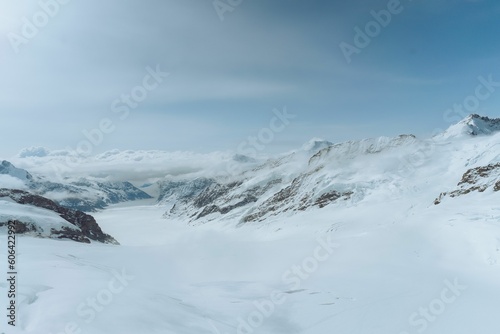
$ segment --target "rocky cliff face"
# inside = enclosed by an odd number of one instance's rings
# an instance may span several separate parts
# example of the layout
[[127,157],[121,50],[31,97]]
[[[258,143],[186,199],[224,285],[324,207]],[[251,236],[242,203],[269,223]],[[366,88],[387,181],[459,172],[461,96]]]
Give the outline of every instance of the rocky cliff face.
[[[20,190],[4,189],[0,189],[0,199],[8,198],[18,204],[44,209],[49,211],[55,213],[65,221],[72,225],[60,226],[57,228],[51,228],[49,236],[61,239],[68,239],[89,244],[91,240],[111,244],[119,244],[114,238],[103,232],[93,217],[81,211],[69,209],[61,206],[49,199]],[[4,219],[0,223],[0,225],[5,225],[9,222],[15,222],[16,232],[22,234],[33,232],[38,236],[42,236],[42,232],[44,232],[44,226],[35,219],[30,219],[28,214],[25,218],[19,218],[13,217],[10,219]]]
[[491,189],[496,192],[500,190],[500,162],[495,164],[491,164],[470,169],[465,172],[461,180],[457,185],[457,189],[449,192],[445,192],[441,193],[434,203],[437,205],[441,203],[445,197],[449,197],[451,198],[465,195],[474,192],[484,192],[488,189]]
[[[170,175],[157,182],[164,164],[155,165],[155,176],[134,177],[155,192],[159,190],[158,205],[166,206],[164,217],[197,224],[226,219],[241,224],[265,221],[269,218],[281,217],[309,210],[333,209],[359,205],[367,199],[372,203],[406,196],[423,187],[432,190],[426,200],[430,203],[440,194],[435,201],[438,205],[443,199],[460,196],[474,192],[485,192],[491,189],[492,193],[500,191],[500,165],[497,151],[500,132],[500,119],[493,119],[476,115],[471,115],[443,132],[428,139],[419,139],[412,135],[402,135],[391,138],[383,137],[338,143],[315,139],[304,145],[301,149],[269,159],[235,156],[231,162],[238,161],[244,163],[243,167],[231,172],[226,159],[205,170],[184,166],[181,173],[163,173]],[[0,173],[11,175],[25,181],[30,192],[51,199],[61,206],[88,211],[105,208],[109,204],[138,199],[150,198],[147,194],[127,182],[105,182],[90,178],[71,182],[57,183],[45,180],[4,162],[0,167]],[[110,153],[108,162],[114,165],[129,164],[131,160],[142,162],[145,153],[124,152],[128,159],[115,161],[116,154]],[[448,178],[445,183],[428,181],[442,175]],[[153,160],[162,155],[155,152]],[[458,182],[463,171],[462,181]],[[124,157],[118,153],[119,160]]]

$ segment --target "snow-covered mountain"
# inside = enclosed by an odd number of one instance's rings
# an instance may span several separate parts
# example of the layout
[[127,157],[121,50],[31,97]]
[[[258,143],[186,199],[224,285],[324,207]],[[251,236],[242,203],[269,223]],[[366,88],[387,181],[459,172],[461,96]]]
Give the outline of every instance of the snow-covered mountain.
[[406,158],[423,149],[426,143],[411,135],[403,135],[393,138],[383,137],[335,144],[313,140],[298,151],[273,159],[228,180],[214,178],[206,179],[167,181],[160,182],[160,203],[169,207],[164,217],[177,219],[181,218],[192,223],[204,223],[211,221],[224,219],[236,221],[240,224],[267,220],[271,217],[286,216],[297,212],[321,209],[329,205],[346,207],[359,205],[367,197],[380,190],[389,188],[395,191],[403,191],[404,185],[402,174],[409,167]]
[[[419,175],[427,180],[434,180],[435,193],[428,203],[461,194],[466,194],[473,190],[482,191],[484,187],[467,187],[467,183],[461,182],[458,189],[454,190],[464,173],[498,163],[494,148],[500,124],[500,119],[494,119],[473,114],[449,128],[440,135],[427,139],[419,139],[412,135],[401,135],[393,138],[385,137],[335,143],[316,138],[306,143],[298,150],[267,159],[222,154],[206,155],[203,159],[210,162],[204,169],[195,162],[201,156],[190,153],[182,155],[155,151],[109,151],[89,160],[82,160],[81,165],[100,163],[104,171],[110,166],[125,166],[136,173],[127,174],[157,199],[157,204],[165,208],[165,219],[182,219],[193,224],[202,224],[212,221],[224,220],[238,224],[267,221],[271,217],[285,217],[301,211],[320,210],[328,206],[341,207],[363,206],[363,201],[375,196],[390,196],[404,197],[411,188],[423,186],[414,178]],[[4,161],[0,173],[11,175],[25,182],[29,190],[57,201],[61,206],[88,211],[93,211],[115,203],[150,198],[144,191],[123,180],[111,182],[95,176],[83,178],[72,176],[64,184],[37,177]],[[42,162],[66,155],[59,152],[52,153],[44,149],[33,149],[20,154],[20,157]],[[171,169],[170,159],[194,163]],[[487,187],[496,182],[497,172],[491,171]],[[230,163],[237,163],[236,174],[228,173]],[[100,176],[123,175],[118,169],[115,173],[107,172]],[[450,176],[436,179],[436,173]],[[470,145],[480,145],[472,150]],[[163,165],[166,170],[161,177]]]
[[38,237],[60,239],[67,239],[90,244],[90,240],[113,244],[119,244],[116,240],[103,232],[93,217],[82,212],[65,208],[46,198],[20,190],[0,189],[0,228],[6,230],[8,224],[13,224],[16,235],[28,235]]
[[17,168],[9,162],[4,160],[0,164],[0,174],[7,175],[18,179],[24,182],[31,182],[33,179],[32,175],[25,170]]
[[[91,212],[104,208],[109,205],[124,202],[151,198],[151,196],[126,181],[116,182],[112,182],[95,178],[81,178],[73,180],[68,180],[64,183],[50,181],[43,177],[38,176],[34,177],[27,171],[23,169],[17,168],[11,163],[7,161],[3,161],[0,165],[0,174],[16,179],[22,182],[22,186],[17,188],[29,189],[33,193],[42,195],[56,201],[62,206],[82,211]],[[0,186],[12,188],[4,184],[0,181]]]
[[[28,167],[29,173],[4,162],[0,182],[15,184],[6,178],[16,179],[26,190],[0,190],[0,233],[5,233],[5,224],[13,220],[19,232],[23,278],[19,282],[18,312],[20,325],[12,333],[63,333],[68,331],[97,334],[168,333],[202,334],[297,333],[313,334],[340,333],[374,334],[391,333],[497,333],[500,329],[496,316],[500,307],[500,207],[500,132],[494,129],[499,120],[470,116],[432,139],[406,135],[334,143],[315,139],[294,151],[268,158],[215,153],[207,155],[150,151],[112,151],[96,157],[81,158],[78,168],[69,170],[62,183],[43,173],[65,155],[41,149],[27,150],[14,165]],[[101,181],[110,179],[121,184],[113,192],[118,192],[129,178],[155,196],[154,200],[125,202],[95,212],[95,221],[44,198],[28,193],[30,182],[53,182],[46,194],[64,200],[69,187],[74,187],[74,199],[85,198],[85,193],[105,192]],[[100,242],[105,234],[97,226],[120,241],[121,246]],[[84,242],[60,242],[60,237]],[[234,162],[239,168],[226,168]]]
[[447,129],[442,135],[445,138],[450,138],[464,136],[469,136],[488,135],[500,131],[500,119],[494,119],[487,117],[482,116],[475,114],[471,114],[463,120]]

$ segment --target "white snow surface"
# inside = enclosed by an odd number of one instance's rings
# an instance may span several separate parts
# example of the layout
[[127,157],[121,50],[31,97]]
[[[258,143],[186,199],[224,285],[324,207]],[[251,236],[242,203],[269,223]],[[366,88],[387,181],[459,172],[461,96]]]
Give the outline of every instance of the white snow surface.
[[[55,212],[29,205],[22,205],[15,202],[7,197],[4,198],[0,198],[0,223],[4,224],[11,220],[17,220],[27,224],[31,224],[37,231],[29,233],[37,236],[50,237],[51,235],[51,229],[60,230],[65,227],[75,230],[79,230],[79,228],[71,224],[62,218]],[[8,227],[4,226],[0,228],[0,232],[6,234],[7,228]]]
[[500,132],[500,119],[493,119],[486,117],[482,117],[476,114],[472,114],[474,115],[470,115],[461,121],[449,127],[444,133],[439,135],[445,138],[449,138],[466,136],[489,135],[496,132]]
[[[500,193],[491,189],[444,200],[439,206],[432,203],[441,192],[454,189],[466,170],[500,161],[500,134],[493,133],[488,136],[437,138],[422,140],[409,137],[368,141],[364,145],[348,143],[327,148],[312,163],[325,165],[325,182],[363,185],[367,195],[349,203],[296,213],[284,212],[260,222],[240,225],[237,218],[212,221],[202,225],[189,225],[183,220],[162,218],[165,207],[148,200],[113,206],[95,215],[102,229],[117,239],[122,246],[78,243],[22,237],[18,237],[18,326],[14,328],[1,327],[7,333],[171,334],[251,334],[255,333],[354,334],[442,334],[499,333],[498,311],[500,306]],[[276,172],[293,176],[310,167],[298,151],[287,160],[288,164],[276,164]],[[264,179],[273,169],[267,164],[259,176]],[[7,296],[5,280],[1,285],[0,295]],[[7,258],[4,246],[0,251],[0,257]],[[5,296],[0,304],[6,309]]]

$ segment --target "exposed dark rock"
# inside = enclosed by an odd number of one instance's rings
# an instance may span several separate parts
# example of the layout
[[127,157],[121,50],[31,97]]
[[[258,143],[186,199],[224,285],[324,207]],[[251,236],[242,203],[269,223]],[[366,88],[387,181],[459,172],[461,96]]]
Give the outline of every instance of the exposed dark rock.
[[103,232],[93,217],[81,211],[69,209],[61,206],[49,199],[20,190],[0,189],[0,197],[8,197],[20,204],[26,205],[30,205],[52,211],[56,213],[62,218],[71,224],[79,228],[81,231],[74,230],[68,231],[68,229],[64,229],[61,231],[53,231],[53,234],[60,234],[60,239],[65,237],[75,241],[86,242],[85,238],[92,240],[112,244],[119,244],[116,240]]
[[255,197],[251,196],[247,196],[241,201],[233,205],[226,206],[221,208],[219,206],[215,205],[209,205],[204,208],[202,212],[198,215],[196,219],[199,219],[209,215],[216,212],[220,213],[224,215],[238,208],[243,207],[251,203],[257,202],[259,200]]
[[60,230],[56,230],[52,229],[52,234],[57,236],[60,239],[69,239],[78,242],[90,244],[91,242],[88,238],[82,235],[79,231],[70,229],[66,227],[64,227]]
[[243,200],[233,205],[227,206],[222,208],[220,211],[222,214],[226,214],[234,210],[235,209],[246,206],[248,204],[257,202],[258,200],[256,197],[252,196],[246,196]]
[[204,207],[212,203],[222,196],[226,195],[234,188],[240,186],[243,182],[235,182],[226,185],[218,184],[213,184],[204,190],[198,195],[194,201],[195,207],[200,208]]
[[462,180],[457,184],[459,185],[466,184],[470,184],[474,185],[475,184],[482,178],[486,178],[490,176],[494,171],[500,171],[500,163],[496,163],[498,164],[492,164],[485,166],[470,169],[463,175]]
[[257,212],[251,214],[243,217],[243,222],[247,222],[256,221],[260,219],[270,213],[275,212],[280,208],[281,208],[290,201],[296,196],[300,187],[301,182],[304,176],[293,179],[291,186],[286,187],[275,194],[273,196],[258,207]]
[[341,193],[333,190],[333,191],[326,193],[317,198],[316,197],[313,191],[304,195],[299,199],[299,194],[308,182],[310,182],[310,177],[320,170],[323,167],[319,167],[308,173],[300,175],[292,181],[290,185],[282,189],[276,193],[254,210],[242,218],[243,223],[262,220],[269,215],[275,215],[280,212],[293,211],[304,211],[312,206],[316,206],[323,208],[341,197],[348,198],[352,195],[352,192]]
[[197,219],[199,219],[209,215],[213,213],[219,212],[220,214],[220,208],[216,205],[208,205],[210,206],[206,206],[203,210],[197,217]]
[[340,193],[336,191],[331,191],[333,192],[326,193],[322,195],[316,200],[315,205],[320,206],[318,207],[322,208],[326,206],[332,202],[335,201],[341,197],[341,195]]
[[442,192],[434,202],[435,206],[441,203],[444,197],[448,196],[452,198],[468,194],[475,191],[483,192],[492,186],[494,191],[500,191],[500,181],[492,180],[494,178],[500,178],[500,163],[495,164],[491,164],[470,169],[463,174],[462,178],[458,184],[458,189],[450,192]]
[[160,194],[157,202],[161,202],[169,199],[175,196],[175,200],[187,200],[191,199],[195,197],[204,190],[215,182],[213,179],[202,178],[198,178],[198,179],[186,181],[164,181],[158,183],[160,190]]
[[32,232],[38,232],[37,226],[35,224],[22,222],[18,220],[10,220],[6,222],[0,222],[0,227],[8,226],[9,225],[13,224],[14,226],[14,232],[17,234],[24,234]]
[[[199,220],[214,213],[219,213],[224,216],[235,210],[249,206],[253,203],[257,202],[260,197],[277,185],[282,183],[282,179],[274,179],[269,181],[264,185],[257,185],[243,191],[238,191],[243,182],[234,182],[225,184],[216,182],[213,180],[200,182],[195,188],[193,182],[178,182],[178,185],[171,182],[163,182],[159,185],[168,185],[169,188],[184,189],[179,187],[189,186],[189,193],[194,194],[191,190],[196,189],[197,194],[193,196],[177,196],[168,194],[165,198],[172,200],[178,199],[167,213],[165,213],[164,217],[176,216],[175,217],[183,216],[191,221]],[[181,192],[185,193],[182,189]]]

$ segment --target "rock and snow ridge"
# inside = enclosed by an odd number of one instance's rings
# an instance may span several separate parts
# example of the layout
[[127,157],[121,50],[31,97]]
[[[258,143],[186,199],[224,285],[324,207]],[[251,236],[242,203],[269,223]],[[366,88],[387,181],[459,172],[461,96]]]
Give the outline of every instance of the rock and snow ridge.
[[103,232],[93,217],[80,211],[65,208],[48,199],[22,190],[0,189],[0,227],[5,227],[9,222],[14,223],[16,234],[27,234],[39,237],[62,239],[68,239],[79,242],[90,244],[91,240],[111,244],[119,244],[116,240]]
[[[439,139],[419,139],[412,135],[402,135],[392,138],[384,137],[335,143],[316,138],[303,145],[301,149],[273,158],[261,161],[248,157],[232,156],[231,160],[241,161],[244,168],[236,175],[223,176],[211,175],[202,171],[188,172],[183,176],[170,175],[151,182],[146,176],[143,181],[156,189],[158,204],[166,207],[165,218],[181,219],[197,225],[216,220],[236,221],[240,224],[256,222],[309,210],[316,210],[331,206],[347,207],[360,205],[367,198],[389,189],[393,196],[405,196],[405,190],[416,185],[412,177],[425,170],[420,167],[436,165],[446,173],[446,164],[454,159],[458,160],[458,164],[449,167],[450,172],[461,175],[469,170],[497,163],[493,155],[488,161],[485,154],[470,151],[455,159],[447,147],[455,142],[455,138],[464,139],[471,136],[494,136],[500,129],[500,119],[494,119],[473,114],[446,130]],[[53,199],[63,206],[91,211],[97,208],[104,208],[107,204],[150,197],[141,190],[126,182],[106,182],[83,180],[69,182],[65,185],[44,181],[32,180],[29,189],[37,193]],[[121,158],[126,159],[127,164],[134,160],[138,167],[147,156],[163,161],[160,152],[113,151],[99,155],[112,165],[119,165]],[[436,196],[442,197],[471,192],[462,183],[459,190],[449,193],[450,185],[437,190]],[[6,163],[4,170],[14,171],[26,179],[34,177]],[[497,171],[493,170],[489,176],[488,187],[496,183]],[[94,194],[93,199],[89,200],[89,194]],[[406,176],[406,170],[411,170],[410,174]]]
[[[450,193],[441,188],[435,195],[441,194],[436,202],[447,196],[454,197],[460,194],[466,194],[474,190],[481,191],[489,187],[496,190],[500,189],[500,168],[496,168],[496,156],[486,161],[489,168],[479,163],[486,155],[482,152],[465,152],[458,158],[453,158],[448,148],[454,137],[428,140],[421,140],[412,135],[401,135],[394,138],[383,137],[335,144],[315,139],[304,145],[301,150],[273,159],[228,180],[214,178],[165,180],[160,183],[159,203],[168,207],[165,218],[181,219],[197,225],[220,220],[236,221],[240,224],[265,221],[273,217],[281,217],[308,210],[317,210],[330,206],[345,207],[361,205],[365,199],[391,188],[392,196],[406,196],[406,189],[421,185],[413,178],[423,172],[427,173],[425,166],[435,166],[454,173],[478,174],[480,185],[471,185],[465,181],[459,183],[459,189]],[[459,132],[468,136],[493,135],[500,129],[500,119],[492,119],[475,115],[471,115],[448,130],[444,134]],[[457,165],[447,165],[454,159],[459,159]],[[485,169],[489,171],[487,177],[482,173]],[[434,173],[424,177],[436,177]],[[431,204],[435,197],[427,199]],[[407,168],[412,172],[407,175]]]
[[456,197],[468,194],[472,192],[484,192],[491,188],[495,192],[500,191],[500,163],[495,163],[470,169],[464,174],[461,180],[457,185],[457,189],[450,192],[445,192],[441,193],[434,203],[437,205],[441,203],[445,197]]
[[26,182],[30,182],[33,180],[33,176],[29,173],[26,170],[17,168],[9,162],[4,160],[0,164],[0,174],[7,175],[21,180]]
[[461,121],[456,124],[451,126],[444,132],[443,137],[448,138],[467,136],[489,135],[494,133],[500,131],[500,119],[496,118],[492,118],[481,116],[477,114],[471,114]]
[[99,209],[103,209],[110,204],[151,198],[151,196],[126,181],[120,182],[113,182],[95,179],[83,179],[75,180],[64,183],[49,181],[41,177],[35,177],[27,171],[23,169],[17,168],[11,163],[7,161],[3,161],[0,165],[0,174],[6,175],[24,182],[24,188],[33,193],[47,197],[55,201],[62,206],[73,209],[88,212],[94,212]]
[[[61,333],[71,326],[77,332],[97,334],[174,333],[196,334],[250,332],[323,334],[332,332],[365,334],[386,333],[416,333],[425,329],[427,333],[498,333],[500,326],[496,319],[500,296],[500,213],[497,192],[500,133],[481,136],[428,140],[413,137],[345,142],[330,150],[325,147],[315,153],[301,150],[262,162],[226,179],[198,173],[181,175],[164,171],[162,206],[117,206],[95,213],[100,225],[120,240],[122,247],[110,247],[96,242],[90,248],[75,242],[63,243],[35,238],[21,240],[23,277],[19,282],[19,327],[13,329],[15,333]],[[459,181],[464,187],[487,186],[485,190],[444,198],[440,206],[431,203],[441,192],[454,190]],[[64,224],[58,214],[39,208],[30,216],[46,220],[47,224]],[[116,296],[108,289],[118,273],[129,284]],[[235,229],[234,225],[251,209],[262,216]],[[169,205],[179,206],[169,222],[160,218]],[[252,189],[264,192],[255,203],[244,204],[246,195],[251,200]],[[85,302],[106,297],[101,312]],[[305,202],[312,204],[303,211],[297,209],[304,195],[314,195]],[[190,215],[209,212],[212,204],[220,209],[197,220]],[[412,163],[412,173],[401,174],[401,164]],[[190,221],[213,223],[193,228],[184,225]],[[273,203],[266,201],[281,193],[285,195]],[[81,317],[78,309],[93,319]],[[9,199],[5,203],[22,206]]]

